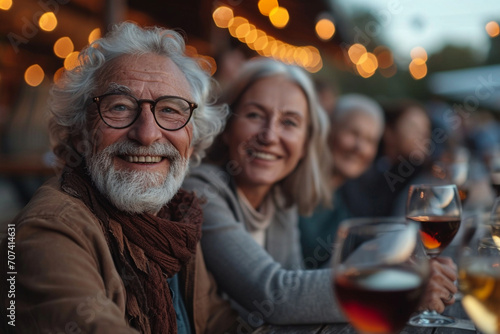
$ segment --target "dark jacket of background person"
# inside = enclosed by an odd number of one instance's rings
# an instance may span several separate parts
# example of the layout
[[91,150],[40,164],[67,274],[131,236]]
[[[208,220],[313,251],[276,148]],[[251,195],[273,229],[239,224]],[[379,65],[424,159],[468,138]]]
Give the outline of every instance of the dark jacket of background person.
[[301,216],[299,220],[300,237],[304,266],[308,269],[315,269],[329,267],[332,251],[332,246],[335,240],[338,227],[342,221],[352,216],[343,200],[343,187],[334,192],[332,207],[329,208],[321,206],[316,209],[312,216]]

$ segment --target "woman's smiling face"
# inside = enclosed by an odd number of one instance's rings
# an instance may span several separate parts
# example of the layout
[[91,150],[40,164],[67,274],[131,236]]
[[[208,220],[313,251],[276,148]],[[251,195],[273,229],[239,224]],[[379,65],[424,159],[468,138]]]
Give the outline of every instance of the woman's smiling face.
[[233,118],[223,136],[224,141],[228,147],[230,161],[237,164],[239,172],[235,177],[237,185],[242,189],[260,188],[269,190],[275,183],[283,179],[293,171],[304,154],[307,132],[309,121],[308,102],[304,93],[299,86],[282,76],[274,76],[257,80],[241,97],[235,109]]

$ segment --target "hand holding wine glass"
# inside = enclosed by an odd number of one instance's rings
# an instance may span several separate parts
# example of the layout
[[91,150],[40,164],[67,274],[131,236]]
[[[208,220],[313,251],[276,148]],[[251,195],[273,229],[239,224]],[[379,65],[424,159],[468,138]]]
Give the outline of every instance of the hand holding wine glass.
[[354,328],[361,333],[378,333],[382,334],[399,333],[418,306],[426,288],[429,276],[429,263],[419,239],[418,224],[401,218],[367,218],[363,219],[350,219],[343,222],[339,228],[332,261],[333,269],[332,285],[341,309]]
[[[437,258],[441,253],[451,242],[458,231],[461,221],[461,202],[456,185],[413,185],[410,187],[407,204],[407,218],[420,223],[420,234],[427,255],[431,258]],[[454,322],[453,318],[443,316],[432,310],[430,311],[425,311],[409,320],[411,324],[419,326],[430,326],[441,325]],[[451,293],[450,301],[454,297]]]

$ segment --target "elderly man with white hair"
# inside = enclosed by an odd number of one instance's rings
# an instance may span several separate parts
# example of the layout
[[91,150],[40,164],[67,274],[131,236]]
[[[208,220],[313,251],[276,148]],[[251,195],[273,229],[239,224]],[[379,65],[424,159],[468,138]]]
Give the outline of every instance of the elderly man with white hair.
[[[122,23],[81,52],[79,67],[69,72],[52,89],[50,132],[54,145],[54,151],[62,167],[60,175],[42,186],[26,207],[9,226],[15,238],[15,297],[8,295],[2,299],[6,305],[15,304],[15,327],[6,323],[7,330],[23,333],[221,333],[235,327],[236,317],[228,304],[217,296],[213,279],[206,270],[200,248],[202,213],[198,198],[192,193],[179,189],[187,172],[189,160],[199,161],[215,136],[223,126],[226,110],[209,104],[210,78],[195,61],[185,55],[183,38],[175,31],[158,28],[143,29],[131,23]],[[2,246],[2,261],[7,260],[7,241]]]

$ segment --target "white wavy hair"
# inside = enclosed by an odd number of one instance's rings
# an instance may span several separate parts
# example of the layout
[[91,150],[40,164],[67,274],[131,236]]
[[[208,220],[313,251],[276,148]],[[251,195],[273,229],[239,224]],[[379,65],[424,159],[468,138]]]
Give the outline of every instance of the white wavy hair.
[[[194,112],[191,121],[193,125],[193,138],[192,142],[193,152],[191,159],[192,164],[198,164],[205,155],[205,149],[210,146],[214,138],[223,129],[228,111],[226,106],[222,105],[215,106],[215,100],[210,94],[213,82],[208,73],[201,69],[197,61],[185,55],[185,43],[182,35],[175,31],[158,27],[142,28],[133,23],[125,22],[114,26],[108,34],[92,43],[81,52],[79,58],[79,66],[70,71],[66,71],[60,81],[51,88],[50,110],[52,114],[49,124],[53,150],[61,164],[75,166],[81,163],[83,159],[78,152],[93,147],[92,142],[97,138],[89,138],[90,125],[99,116],[89,113],[89,108],[96,89],[100,75],[110,61],[124,55],[138,55],[150,53],[161,55],[170,58],[184,74],[190,86],[193,102],[197,103],[198,107]],[[83,145],[91,145],[77,150],[74,144],[80,141]],[[89,139],[90,143],[81,142],[82,138]]]
[[329,117],[332,125],[336,124],[342,126],[342,121],[346,116],[356,112],[366,114],[372,118],[378,126],[379,137],[381,137],[385,126],[384,112],[381,106],[373,99],[364,95],[353,93],[344,95],[338,98],[335,108],[334,113]]

